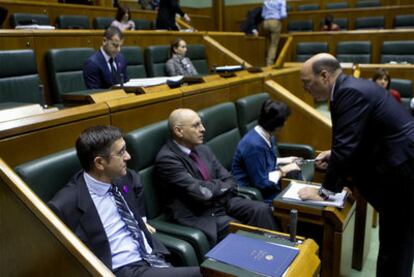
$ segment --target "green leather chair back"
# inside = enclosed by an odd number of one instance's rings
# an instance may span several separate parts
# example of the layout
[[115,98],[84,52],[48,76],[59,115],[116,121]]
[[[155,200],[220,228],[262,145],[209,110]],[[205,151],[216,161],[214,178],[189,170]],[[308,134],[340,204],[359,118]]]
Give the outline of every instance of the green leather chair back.
[[133,19],[133,20],[135,24],[135,30],[150,30],[154,29],[153,27],[153,23],[151,21],[143,19]]
[[356,64],[361,63],[371,63],[371,41],[342,41],[337,43],[336,50],[336,58],[341,62],[351,62]]
[[39,87],[40,82],[35,57],[33,50],[7,50],[3,51],[0,51],[0,102],[43,103],[43,97]]
[[396,15],[394,19],[394,27],[395,29],[404,28],[414,28],[414,14],[409,14],[411,15]]
[[50,25],[50,20],[48,15],[46,14],[39,14],[19,13],[14,13],[10,15],[10,25],[13,29],[14,28],[19,25],[27,25],[31,24],[46,25]]
[[302,4],[304,5],[299,5],[297,9],[299,11],[304,11],[319,10],[320,8],[319,4]]
[[84,15],[61,15],[57,17],[56,21],[56,25],[58,29],[88,29],[90,28],[89,24],[89,20],[88,16]]
[[169,58],[169,50],[170,46],[166,45],[158,45],[154,46],[150,46],[146,48],[144,52],[145,62],[148,77],[154,77],[167,76],[165,65],[165,64]]
[[114,19],[110,17],[95,17],[93,21],[93,28],[96,29],[107,29],[111,24]]
[[202,119],[203,124],[206,129],[204,140],[205,144],[208,145],[221,163],[227,170],[231,169],[232,160],[239,141],[241,137],[238,126],[236,109],[234,103],[227,102],[210,107],[199,111],[200,118]]
[[146,70],[144,64],[142,55],[141,48],[137,46],[124,46],[121,48],[121,52],[124,56],[127,62],[127,70],[128,76],[130,79],[135,78],[146,78],[147,76]]
[[243,136],[250,130],[256,126],[258,122],[258,118],[260,114],[262,105],[266,100],[270,98],[269,93],[260,93],[241,98],[236,101],[236,105],[238,121],[238,125],[240,130],[241,135]]
[[86,88],[83,76],[83,63],[96,51],[92,48],[63,48],[59,49],[51,49],[46,52],[46,64],[52,96],[53,103],[62,103],[62,96],[64,93],[80,91],[86,90]]
[[201,44],[191,44],[193,45],[188,45],[188,48],[187,55],[193,64],[199,75],[208,75],[209,73],[209,68],[207,60],[205,46]]
[[313,29],[313,21],[311,20],[289,20],[288,23],[288,27],[287,25],[288,32],[299,32],[312,31]]
[[56,153],[22,164],[15,167],[15,171],[37,195],[46,203],[53,198],[54,195],[73,177],[75,173],[81,169],[80,163],[77,157],[75,149],[73,148]]
[[296,49],[296,61],[299,62],[303,62],[314,55],[320,53],[325,53],[329,52],[328,49],[328,43],[326,42],[301,42],[303,43],[298,43]]
[[326,9],[345,9],[349,7],[348,3],[346,2],[336,2],[332,3],[327,3],[326,5]]
[[381,63],[397,62],[400,63],[409,63],[414,64],[414,40],[407,40],[405,41],[384,41],[382,45],[381,54]]
[[381,4],[379,0],[360,0],[362,1],[358,1],[356,2],[356,6],[357,8],[368,7],[376,7],[381,6]]
[[385,25],[385,20],[384,16],[376,16],[372,17],[357,17],[355,20],[355,30],[359,30],[376,29],[384,29]]
[[413,90],[412,81],[407,79],[405,79],[391,78],[390,88],[393,89],[397,90],[400,94],[401,98],[401,102],[405,108],[409,109],[410,105],[410,101],[413,96]]

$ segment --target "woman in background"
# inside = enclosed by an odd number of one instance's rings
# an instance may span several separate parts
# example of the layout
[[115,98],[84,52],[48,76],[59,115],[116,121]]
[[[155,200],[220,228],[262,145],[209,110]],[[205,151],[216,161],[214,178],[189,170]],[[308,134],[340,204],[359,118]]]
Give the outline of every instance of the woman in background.
[[322,31],[339,31],[340,29],[340,27],[335,23],[334,22],[334,17],[331,15],[327,15],[324,19],[324,25],[322,27]]
[[177,38],[171,43],[170,50],[170,59],[166,63],[166,70],[168,76],[176,76],[180,75],[187,76],[191,76],[198,75],[197,71],[194,67],[190,59],[185,56],[187,51],[187,45],[185,41],[181,38]]
[[117,12],[116,17],[114,21],[112,21],[111,26],[119,28],[121,31],[130,30],[135,30],[135,24],[131,19],[131,13],[129,8],[127,7],[123,7],[119,6]]
[[390,92],[390,93],[397,101],[401,103],[401,97],[399,92],[393,89],[390,89],[390,87],[391,79],[389,74],[388,71],[383,68],[379,68],[375,73],[372,78],[372,81],[376,82],[379,85]]

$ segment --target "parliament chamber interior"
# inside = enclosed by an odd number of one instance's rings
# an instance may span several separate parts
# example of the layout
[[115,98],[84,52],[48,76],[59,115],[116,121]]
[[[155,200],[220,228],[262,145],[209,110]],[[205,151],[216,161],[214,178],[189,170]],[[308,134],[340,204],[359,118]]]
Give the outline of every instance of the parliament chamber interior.
[[[123,129],[128,151],[132,157],[127,166],[141,174],[145,189],[147,221],[157,229],[156,238],[164,244],[172,254],[170,262],[175,266],[201,266],[204,276],[237,276],[236,270],[224,275],[214,271],[204,256],[213,247],[200,230],[168,221],[163,212],[161,191],[156,188],[151,175],[157,153],[168,137],[167,118],[176,108],[190,108],[199,113],[206,129],[205,142],[228,171],[238,142],[257,119],[261,104],[267,99],[282,101],[290,107],[292,113],[282,130],[276,134],[280,155],[305,155],[307,159],[314,159],[318,153],[331,147],[332,126],[328,103],[315,103],[310,94],[305,91],[300,80],[301,64],[315,54],[327,52],[337,58],[346,74],[369,80],[380,67],[386,69],[392,77],[391,86],[401,94],[401,107],[409,110],[414,91],[414,4],[409,0],[287,0],[287,18],[282,21],[280,39],[274,64],[266,67],[265,60],[269,43],[262,25],[257,36],[247,35],[239,30],[249,11],[261,6],[263,1],[195,0],[180,0],[181,8],[191,19],[190,23],[177,16],[178,31],[156,30],[157,11],[146,9],[136,0],[59,1],[55,0],[2,0],[0,6],[4,10],[0,32],[0,164],[1,177],[0,194],[0,276],[113,276],[111,271],[71,231],[48,207],[47,203],[81,167],[76,157],[75,140],[84,129],[97,125],[112,125]],[[371,205],[356,191],[346,199],[343,208],[303,205],[275,198],[273,215],[279,220],[283,233],[289,233],[290,210],[295,209],[299,211],[297,233],[303,240],[299,255],[283,276],[375,276],[375,266],[369,265],[368,256],[377,257],[377,214]],[[136,30],[125,31],[121,53],[126,57],[129,79],[166,77],[165,64],[169,58],[170,42],[178,37],[187,41],[188,55],[199,74],[198,82],[170,87],[167,83],[130,89],[121,86],[107,89],[86,89],[83,68],[85,61],[102,46],[102,34],[117,14],[114,5],[129,7]],[[332,15],[340,31],[323,31],[321,27],[327,15]],[[319,185],[324,180],[324,172],[311,169],[309,180]],[[253,200],[261,200],[260,192],[242,189],[238,192]],[[217,70],[220,66],[240,66],[240,70],[225,74]],[[233,224],[231,232],[239,230],[258,232],[253,227]],[[282,189],[289,185],[290,179],[282,179]]]

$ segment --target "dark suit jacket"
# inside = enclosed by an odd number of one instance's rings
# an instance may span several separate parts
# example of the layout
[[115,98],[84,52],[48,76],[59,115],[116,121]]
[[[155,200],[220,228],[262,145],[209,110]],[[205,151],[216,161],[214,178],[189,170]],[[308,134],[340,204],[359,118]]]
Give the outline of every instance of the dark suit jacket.
[[249,11],[248,10],[245,21],[243,21],[240,27],[240,30],[245,33],[249,35],[252,34],[253,29],[255,29],[259,32],[259,24],[263,21],[262,12],[262,7],[258,7],[254,9]]
[[[99,50],[86,60],[83,69],[83,73],[85,84],[88,89],[106,89],[110,88],[115,84],[112,79],[112,74],[103,55],[101,51]],[[115,60],[117,68],[117,72],[120,74],[123,73],[123,82],[127,82],[129,79],[127,73],[127,63],[123,55],[120,53],[116,56]],[[118,83],[122,82],[120,79]]]
[[195,146],[195,149],[199,156],[204,162],[208,168],[210,180],[204,182],[196,165],[191,158],[187,155],[170,139],[161,149],[156,158],[155,167],[155,175],[157,179],[157,183],[165,188],[165,200],[167,212],[171,219],[185,225],[193,226],[202,230],[206,233],[212,233],[210,228],[212,224],[216,224],[212,214],[224,214],[224,208],[229,199],[236,196],[237,185],[235,181],[228,171],[222,166],[208,147],[204,145]]
[[[83,171],[79,171],[66,186],[62,188],[48,204],[49,206],[61,219],[80,239],[108,268],[112,269],[112,257],[108,240],[103,226],[87,187],[83,177]],[[154,253],[168,254],[168,250],[150,235],[141,217],[144,213],[143,185],[140,182],[139,177],[135,172],[128,170],[127,175],[120,178],[115,184],[119,189],[128,204],[141,228],[144,232],[149,243],[153,249]]]
[[178,0],[161,0],[159,6],[159,8],[156,20],[156,29],[178,30],[177,26],[176,25],[175,15],[178,14],[183,17],[185,13],[181,10]]
[[377,210],[381,210],[383,199],[386,195],[386,185],[384,176],[391,174],[392,170],[408,160],[414,158],[414,121],[410,114],[385,90],[381,88],[371,81],[340,75],[337,80],[334,88],[333,99],[331,103],[332,127],[333,138],[330,158],[325,181],[323,187],[336,192],[340,191],[345,180],[351,178],[365,197]]

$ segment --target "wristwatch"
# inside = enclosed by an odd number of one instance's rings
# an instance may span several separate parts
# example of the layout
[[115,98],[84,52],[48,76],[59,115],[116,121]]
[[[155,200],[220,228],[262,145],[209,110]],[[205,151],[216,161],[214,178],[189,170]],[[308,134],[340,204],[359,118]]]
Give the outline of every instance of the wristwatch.
[[318,194],[323,200],[327,200],[329,199],[329,195],[330,195],[329,191],[328,191],[322,187],[321,187],[318,192]]

